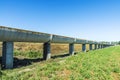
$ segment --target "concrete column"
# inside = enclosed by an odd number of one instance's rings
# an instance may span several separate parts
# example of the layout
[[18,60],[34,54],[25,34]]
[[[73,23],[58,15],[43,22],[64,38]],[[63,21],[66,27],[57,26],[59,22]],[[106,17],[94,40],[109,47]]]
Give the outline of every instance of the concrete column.
[[69,45],[69,53],[70,55],[74,55],[74,44],[72,43],[70,44]]
[[86,44],[82,44],[82,51],[85,52],[86,52]]
[[92,44],[89,44],[89,50],[92,50]]
[[103,44],[101,44],[101,50],[103,48]]
[[97,44],[95,44],[95,49],[94,47],[95,51],[97,48]]
[[13,68],[13,57],[14,43],[12,42],[3,42],[2,55],[2,68],[9,69]]
[[99,44],[99,48],[101,49],[101,44]]
[[51,46],[49,42],[47,42],[43,44],[43,59],[46,60],[50,59],[51,57]]
[[98,49],[100,49],[101,48],[99,43],[98,45]]
[[104,48],[104,45],[102,43],[101,48]]
[[103,45],[103,48],[107,47],[105,46],[107,45]]

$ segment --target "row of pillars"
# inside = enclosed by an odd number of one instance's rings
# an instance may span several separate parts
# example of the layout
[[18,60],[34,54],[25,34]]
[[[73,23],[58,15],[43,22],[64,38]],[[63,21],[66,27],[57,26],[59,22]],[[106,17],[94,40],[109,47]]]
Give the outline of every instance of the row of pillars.
[[[3,42],[2,55],[2,68],[9,69],[13,68],[13,58],[14,46],[14,42]],[[44,43],[43,46],[43,59],[46,60],[50,59],[51,57],[51,45],[48,41],[47,43]],[[74,55],[74,43],[70,43],[72,44],[69,44],[69,53],[70,55]],[[95,44],[93,45],[95,45],[94,49],[100,49],[105,47],[107,45]],[[86,52],[86,44],[82,44],[82,51],[85,52]],[[93,44],[89,44],[89,50],[93,50],[92,46]]]

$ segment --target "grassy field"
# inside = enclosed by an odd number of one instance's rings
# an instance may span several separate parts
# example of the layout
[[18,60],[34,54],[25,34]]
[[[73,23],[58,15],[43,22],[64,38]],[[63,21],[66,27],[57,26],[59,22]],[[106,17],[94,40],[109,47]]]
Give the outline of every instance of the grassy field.
[[18,68],[16,68],[12,70],[4,70],[0,73],[3,74],[0,76],[2,80],[120,80],[120,46],[114,46],[116,47],[112,47],[99,50],[91,51],[90,51],[86,53],[77,53],[77,54],[73,56],[61,57],[55,59],[51,59],[47,61],[33,62],[31,65]]

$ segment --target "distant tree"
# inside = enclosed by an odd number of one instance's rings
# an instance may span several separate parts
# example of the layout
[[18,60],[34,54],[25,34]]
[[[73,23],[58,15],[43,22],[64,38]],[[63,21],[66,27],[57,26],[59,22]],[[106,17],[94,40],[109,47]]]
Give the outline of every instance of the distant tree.
[[118,45],[120,45],[120,41],[119,40]]

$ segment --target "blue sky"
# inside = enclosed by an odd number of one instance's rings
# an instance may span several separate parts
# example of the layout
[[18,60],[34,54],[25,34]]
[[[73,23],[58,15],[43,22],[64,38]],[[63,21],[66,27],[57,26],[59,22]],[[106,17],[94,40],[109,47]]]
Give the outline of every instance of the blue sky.
[[119,35],[120,33],[120,0],[0,0],[0,25],[5,26],[7,26],[17,28],[30,30],[42,32],[54,34],[63,35],[67,36],[80,38],[85,39],[100,41],[119,41],[120,39]]

